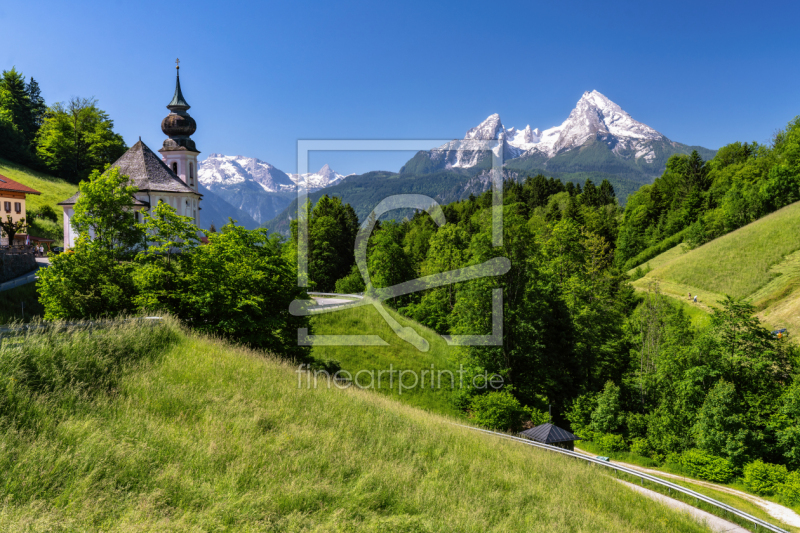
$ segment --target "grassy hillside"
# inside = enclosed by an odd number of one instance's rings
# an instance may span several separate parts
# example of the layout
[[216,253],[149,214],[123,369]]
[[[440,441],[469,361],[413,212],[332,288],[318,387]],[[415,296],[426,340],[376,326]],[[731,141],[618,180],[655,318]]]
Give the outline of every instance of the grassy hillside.
[[[337,360],[342,368],[354,374],[361,370],[374,371],[374,389],[404,403],[442,414],[461,417],[463,413],[454,405],[455,392],[451,386],[453,382],[445,372],[451,372],[458,387],[457,348],[447,345],[441,337],[431,330],[390,310],[390,314],[404,326],[413,326],[430,344],[429,352],[421,352],[395,335],[378,312],[371,306],[326,313],[312,317],[312,326],[314,334],[351,334],[358,332],[378,335],[389,344],[385,346],[316,346],[312,348],[312,356],[318,360]],[[414,377],[410,374],[405,375],[403,391],[398,385],[396,373],[393,381],[389,380],[388,374],[384,374],[379,385],[377,381],[377,371],[390,368],[399,370],[428,371],[433,368],[435,372],[443,371],[441,380],[435,380],[433,389],[413,387]],[[360,384],[370,384],[370,374],[362,374]]]
[[170,323],[154,330],[131,323],[107,332],[29,335],[22,344],[3,345],[0,355],[6,390],[0,402],[2,419],[0,531],[35,531],[465,531],[700,531],[704,529],[687,517],[622,488],[613,479],[582,463],[449,425],[448,419],[406,406],[381,395],[352,389],[299,387],[294,366],[206,338],[191,336]]
[[699,294],[700,308],[707,309],[717,303],[726,294],[747,299],[756,306],[762,319],[772,327],[788,327],[800,334],[800,234],[796,229],[800,223],[800,203],[795,203],[691,251],[679,245],[648,262],[652,271],[634,283],[635,288],[644,289],[654,281],[658,281],[661,290],[667,294],[688,302],[688,293]]
[[59,240],[63,239],[63,209],[57,203],[70,197],[78,190],[78,186],[46,174],[34,171],[16,163],[0,158],[0,173],[18,182],[34,189],[42,193],[41,195],[27,195],[26,200],[28,209],[34,209],[48,204],[57,212],[59,219],[58,225],[47,221],[36,221],[36,227],[31,230],[31,234],[43,237],[55,238]]

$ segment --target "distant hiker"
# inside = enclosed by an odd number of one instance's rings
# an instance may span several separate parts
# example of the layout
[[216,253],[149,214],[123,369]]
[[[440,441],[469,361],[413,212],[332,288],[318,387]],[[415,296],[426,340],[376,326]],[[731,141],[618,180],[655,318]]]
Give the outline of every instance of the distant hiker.
[[695,295],[694,298],[694,300],[693,300],[696,305],[697,301],[697,295]]
[[692,298],[691,292],[690,291],[688,294],[690,301]]

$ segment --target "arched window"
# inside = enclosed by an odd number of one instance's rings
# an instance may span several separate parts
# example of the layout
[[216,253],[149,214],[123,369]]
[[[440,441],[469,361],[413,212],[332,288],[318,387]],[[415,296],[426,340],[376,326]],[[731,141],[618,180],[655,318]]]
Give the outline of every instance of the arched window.
[[193,185],[193,163],[189,163],[189,177],[190,185]]
[[178,173],[178,166],[177,162],[173,162],[172,167],[173,172],[177,175]]

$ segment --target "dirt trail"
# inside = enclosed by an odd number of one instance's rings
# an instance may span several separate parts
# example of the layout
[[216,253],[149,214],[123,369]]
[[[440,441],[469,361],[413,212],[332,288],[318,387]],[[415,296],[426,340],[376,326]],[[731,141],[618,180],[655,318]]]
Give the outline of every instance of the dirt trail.
[[692,506],[659,493],[622,480],[617,479],[615,480],[627,486],[631,489],[641,493],[650,498],[663,504],[688,514],[707,526],[715,533],[750,533],[748,530],[734,523]]
[[[796,528],[800,528],[800,516],[791,509],[771,501],[728,487],[719,485],[709,482],[694,479],[643,467],[619,461],[614,461],[614,463],[649,474],[673,479],[682,480],[698,485],[722,492],[737,496],[759,506],[772,517],[788,525]],[[575,449],[575,451],[591,457],[596,457],[583,450]]]

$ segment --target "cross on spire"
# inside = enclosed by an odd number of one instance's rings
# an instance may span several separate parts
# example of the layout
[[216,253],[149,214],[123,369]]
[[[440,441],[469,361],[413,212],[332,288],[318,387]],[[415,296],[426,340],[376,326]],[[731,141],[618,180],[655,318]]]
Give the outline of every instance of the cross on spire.
[[179,66],[180,61],[179,58],[176,58],[176,69],[177,69],[181,68]]

